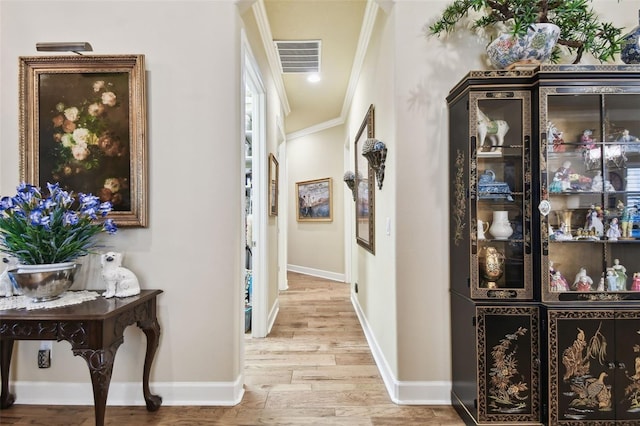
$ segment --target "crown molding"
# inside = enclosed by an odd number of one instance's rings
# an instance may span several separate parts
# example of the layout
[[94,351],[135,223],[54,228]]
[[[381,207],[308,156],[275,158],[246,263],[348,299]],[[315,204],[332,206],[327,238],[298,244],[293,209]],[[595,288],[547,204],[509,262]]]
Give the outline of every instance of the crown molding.
[[291,111],[283,81],[277,54],[276,49],[273,43],[273,38],[264,4],[264,0],[257,0],[252,7],[267,58],[269,66],[278,95],[280,99],[285,116],[289,114]]
[[344,124],[345,120],[341,117],[340,117],[320,123],[295,132],[289,133],[286,137],[288,141],[305,136],[325,130],[339,125]]
[[355,92],[364,61],[375,23],[379,7],[376,0],[368,0],[366,6],[357,47],[353,63],[350,77],[346,92],[342,109],[340,116],[343,122],[345,121]]

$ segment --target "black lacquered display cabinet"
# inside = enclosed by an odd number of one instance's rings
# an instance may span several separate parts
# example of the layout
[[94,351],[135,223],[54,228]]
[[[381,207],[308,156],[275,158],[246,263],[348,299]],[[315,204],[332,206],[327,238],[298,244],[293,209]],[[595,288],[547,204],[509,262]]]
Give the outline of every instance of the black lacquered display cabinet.
[[[640,424],[640,327],[635,312],[640,312],[640,66],[607,66],[545,65],[532,70],[470,72],[448,95],[450,147],[450,279],[452,322],[452,402],[468,424]],[[475,347],[475,362],[469,364],[469,347]]]

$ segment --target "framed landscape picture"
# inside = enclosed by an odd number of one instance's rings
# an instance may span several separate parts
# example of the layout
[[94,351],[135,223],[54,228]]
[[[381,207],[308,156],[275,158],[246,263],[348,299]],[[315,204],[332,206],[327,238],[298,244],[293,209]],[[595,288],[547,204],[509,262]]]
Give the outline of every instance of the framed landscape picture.
[[278,162],[274,155],[270,153],[269,156],[269,216],[278,216],[278,183],[279,167]]
[[297,216],[297,221],[301,222],[306,221],[323,221],[328,222],[332,221],[332,178],[321,179],[299,182],[296,183],[296,193],[298,201]]
[[147,226],[147,157],[146,132],[145,69],[143,55],[94,55],[90,56],[54,56],[20,57],[20,176],[23,181],[45,188],[47,183],[59,183],[62,189],[75,193],[92,194],[112,203],[113,211],[108,215],[120,226]]

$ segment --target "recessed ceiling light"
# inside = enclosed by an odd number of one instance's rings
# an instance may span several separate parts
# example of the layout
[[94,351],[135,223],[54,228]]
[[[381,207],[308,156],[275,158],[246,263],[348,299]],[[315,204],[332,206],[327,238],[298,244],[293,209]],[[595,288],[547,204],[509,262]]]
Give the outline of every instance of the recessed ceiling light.
[[321,79],[320,75],[316,73],[312,73],[307,77],[307,81],[308,81],[312,83],[316,83],[320,81]]

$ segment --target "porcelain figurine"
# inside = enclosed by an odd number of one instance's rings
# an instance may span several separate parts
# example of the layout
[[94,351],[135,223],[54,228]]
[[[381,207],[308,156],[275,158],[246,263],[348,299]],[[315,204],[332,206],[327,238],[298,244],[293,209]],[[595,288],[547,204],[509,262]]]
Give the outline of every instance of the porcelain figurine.
[[614,265],[611,267],[616,277],[616,286],[618,291],[622,291],[626,290],[626,285],[627,279],[626,268],[622,265],[620,263],[619,259],[614,259]]
[[607,268],[606,274],[607,288],[610,291],[617,291],[617,278],[612,268]]
[[569,285],[566,279],[562,275],[559,270],[555,272],[552,276],[550,286],[550,290],[553,292],[566,292],[570,291]]
[[128,269],[122,266],[122,253],[109,252],[101,255],[102,277],[106,285],[106,290],[103,294],[104,298],[119,297],[127,297],[139,294],[141,290],[136,275]]
[[579,272],[576,275],[573,283],[573,287],[578,291],[592,291],[593,280],[587,275],[585,268],[580,268]]
[[586,149],[591,149],[595,148],[595,144],[592,136],[593,132],[589,129],[585,129],[582,134],[580,139],[582,147]]
[[18,259],[12,256],[3,256],[2,261],[5,266],[3,271],[0,275],[0,297],[10,297],[19,292],[15,289],[13,285],[9,276],[8,271],[14,268],[18,265]]
[[609,241],[617,241],[618,239],[621,235],[618,225],[618,218],[612,218],[611,220],[606,234]]
[[632,291],[636,292],[640,291],[640,272],[634,272],[633,276],[633,280],[631,290]]

